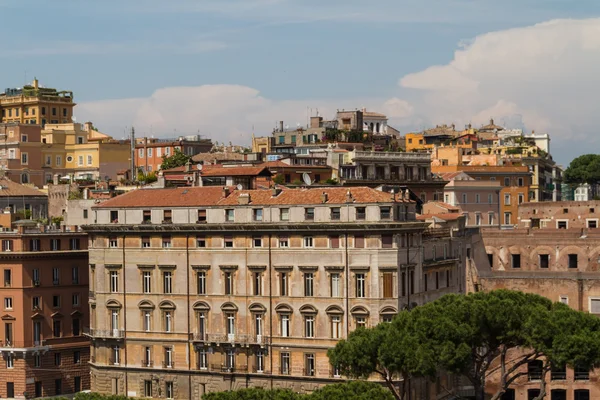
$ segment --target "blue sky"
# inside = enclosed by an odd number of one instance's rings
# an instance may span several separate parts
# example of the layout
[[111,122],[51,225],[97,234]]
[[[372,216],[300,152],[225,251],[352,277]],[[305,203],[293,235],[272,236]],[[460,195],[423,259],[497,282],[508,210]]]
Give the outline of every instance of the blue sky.
[[[337,108],[367,107],[388,113],[392,123],[404,132],[443,123],[482,123],[490,117],[510,125],[552,134],[555,158],[566,164],[572,157],[597,145],[594,127],[600,122],[590,106],[600,83],[594,72],[600,65],[600,48],[594,37],[599,26],[600,2],[588,0],[423,0],[419,1],[393,0],[183,0],[57,1],[0,0],[0,36],[0,55],[2,59],[2,87],[16,87],[37,76],[44,85],[74,91],[78,104],[77,119],[91,119],[104,131],[118,137],[133,123],[140,132],[162,136],[199,131],[215,140],[248,143],[253,125],[257,135],[266,134],[280,118],[292,125],[306,121],[307,106],[329,118]],[[576,146],[570,138],[578,138]]]

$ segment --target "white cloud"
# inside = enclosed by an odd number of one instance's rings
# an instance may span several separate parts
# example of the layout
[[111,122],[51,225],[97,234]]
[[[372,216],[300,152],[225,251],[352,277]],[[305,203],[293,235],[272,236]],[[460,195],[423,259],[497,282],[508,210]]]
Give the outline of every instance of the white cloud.
[[188,134],[200,133],[220,142],[229,141],[239,144],[249,144],[253,126],[256,136],[269,135],[280,119],[291,127],[307,125],[307,116],[316,113],[317,107],[320,115],[329,118],[333,116],[338,108],[352,109],[365,107],[370,110],[387,112],[394,121],[401,122],[412,116],[412,106],[400,98],[384,99],[274,100],[261,96],[258,90],[249,87],[236,85],[204,85],[195,87],[173,87],[156,90],[149,98],[140,98],[79,103],[75,113],[78,121],[91,120],[101,131],[111,134],[116,138],[122,138],[132,125],[136,127],[136,132],[140,135],[153,135],[157,137],[169,137]]
[[548,132],[560,142],[572,137],[587,143],[595,141],[596,128],[600,123],[600,115],[597,111],[597,99],[600,89],[600,19],[555,20],[526,27],[494,32],[478,36],[457,50],[452,61],[445,65],[430,67],[422,71],[404,76],[399,81],[400,86],[412,94],[408,98],[415,107],[416,113],[427,116],[431,123],[454,122],[459,126],[471,122],[475,124],[486,123],[491,116],[498,122],[505,120],[514,124],[522,123],[529,129]]

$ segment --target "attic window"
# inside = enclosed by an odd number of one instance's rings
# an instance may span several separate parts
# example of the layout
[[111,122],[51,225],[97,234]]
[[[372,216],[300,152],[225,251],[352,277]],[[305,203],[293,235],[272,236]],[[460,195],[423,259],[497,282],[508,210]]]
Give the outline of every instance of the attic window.
[[590,213],[594,213],[595,211],[595,209],[594,208],[590,208],[589,211]]
[[568,212],[568,208],[563,208],[563,214],[567,214]]

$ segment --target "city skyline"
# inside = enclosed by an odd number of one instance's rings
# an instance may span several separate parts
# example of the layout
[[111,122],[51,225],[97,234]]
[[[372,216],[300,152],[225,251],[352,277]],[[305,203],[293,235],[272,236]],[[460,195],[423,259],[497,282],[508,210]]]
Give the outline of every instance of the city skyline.
[[600,19],[592,18],[600,13],[600,6],[591,1],[519,2],[504,3],[459,1],[430,1],[417,4],[382,1],[375,6],[361,1],[316,3],[278,0],[178,2],[177,6],[154,2],[103,2],[102,6],[70,4],[26,6],[18,1],[0,1],[0,10],[7,17],[0,31],[7,35],[37,16],[55,19],[63,23],[33,25],[2,45],[4,87],[17,87],[36,76],[43,85],[75,91],[77,121],[92,120],[100,130],[120,138],[131,124],[139,133],[161,137],[200,132],[215,140],[249,145],[253,126],[256,135],[267,135],[279,119],[292,126],[305,125],[307,113],[319,111],[324,117],[332,117],[337,108],[363,108],[386,113],[392,125],[404,133],[446,123],[481,125],[493,117],[499,124],[551,134],[554,159],[566,166],[571,159],[597,144],[593,133],[598,121],[593,111],[594,97],[600,82],[593,72],[600,59],[598,55]]

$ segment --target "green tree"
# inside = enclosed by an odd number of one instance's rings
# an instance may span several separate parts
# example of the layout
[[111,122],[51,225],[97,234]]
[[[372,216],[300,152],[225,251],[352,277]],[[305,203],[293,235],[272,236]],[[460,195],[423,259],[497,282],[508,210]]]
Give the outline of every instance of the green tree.
[[202,400],[308,400],[308,396],[299,394],[287,389],[281,389],[267,390],[259,388],[251,388],[247,389],[242,389],[234,391],[220,392],[213,392],[202,395]]
[[324,386],[307,396],[306,400],[376,400],[393,400],[394,396],[389,391],[379,384],[372,382],[358,380],[360,381],[352,381],[344,383],[338,383]]
[[191,157],[183,153],[180,150],[176,149],[173,155],[168,157],[165,155],[162,156],[161,170],[165,170],[182,166],[184,166],[188,161],[191,162]]
[[281,185],[285,183],[285,178],[283,174],[277,174],[273,179],[273,181],[276,185],[277,184]]
[[568,167],[564,172],[564,182],[570,184],[575,185],[584,184],[582,183],[595,184],[600,183],[600,155],[596,154],[586,154],[573,159]]

